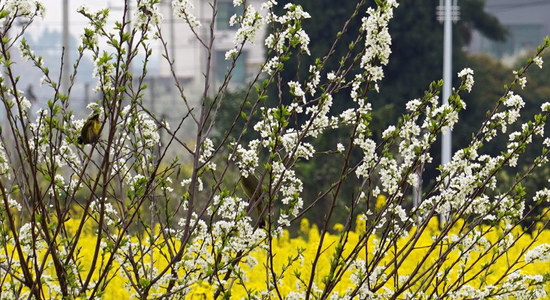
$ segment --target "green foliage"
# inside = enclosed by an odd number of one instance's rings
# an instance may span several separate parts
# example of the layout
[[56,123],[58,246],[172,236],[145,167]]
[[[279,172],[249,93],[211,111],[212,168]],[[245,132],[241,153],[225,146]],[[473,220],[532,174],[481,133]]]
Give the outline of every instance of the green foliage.
[[[409,100],[422,97],[426,87],[433,81],[441,78],[443,46],[443,25],[436,20],[437,0],[400,1],[398,8],[394,12],[394,18],[389,27],[392,38],[392,52],[389,65],[384,66],[385,77],[379,85],[379,93],[371,93],[368,100],[373,106],[372,118],[369,128],[375,141],[379,141],[384,130],[405,114],[405,103]],[[338,69],[346,55],[356,56],[360,53],[364,40],[356,40],[356,33],[360,30],[361,22],[360,18],[352,18],[347,27],[341,27],[355,10],[361,13],[374,3],[367,2],[367,5],[359,6],[356,2],[344,1],[335,6],[332,0],[297,0],[316,22],[305,21],[301,24],[311,39],[310,56],[294,54],[290,59],[296,63],[286,64],[281,76],[284,82],[294,78],[307,78],[309,65],[318,65],[319,59],[326,60],[325,72]],[[459,70],[473,62],[480,65],[474,67],[476,79],[492,81],[496,84],[481,84],[492,90],[476,92],[466,99],[467,109],[460,115],[468,120],[462,123],[466,128],[460,128],[454,142],[454,149],[470,140],[472,131],[485,118],[479,116],[480,110],[476,110],[477,106],[487,108],[489,103],[503,94],[497,83],[505,82],[507,70],[496,63],[496,71],[489,66],[481,66],[484,60],[480,58],[468,58],[463,49],[473,29],[481,31],[485,36],[497,40],[505,39],[506,31],[496,18],[483,11],[485,3],[481,0],[467,0],[459,2],[463,13],[461,20],[453,28],[453,52],[454,70]],[[304,180],[305,199],[313,198],[319,195],[308,195],[308,191],[313,190],[320,186],[327,187],[331,185],[331,179],[339,177],[337,166],[340,162],[334,160],[327,162],[320,156],[299,164],[299,174]],[[315,148],[326,149],[330,143],[337,141],[345,145],[349,141],[341,140],[343,136],[350,136],[346,129],[339,128],[325,133],[321,139],[312,142]],[[334,115],[349,108],[351,104],[348,92],[335,94],[333,109]],[[314,208],[308,217],[313,220],[322,220],[324,208],[322,204]],[[424,181],[429,183],[437,174],[435,166],[426,170]],[[279,89],[271,89],[270,97],[286,103],[291,100],[286,98],[278,99]],[[434,162],[440,162],[440,150],[438,142],[433,149]],[[348,179],[342,191],[351,191],[353,186],[359,183]],[[477,68],[483,68],[483,74],[495,77],[486,79],[478,75]],[[471,104],[467,100],[472,98],[485,99],[489,102],[479,101]],[[344,192],[341,196],[343,204],[352,194]],[[453,77],[453,86],[460,82],[458,77]],[[289,1],[283,0],[279,8]],[[324,42],[336,40],[335,44]],[[282,86],[284,92],[289,86]],[[320,171],[318,165],[324,166]]]

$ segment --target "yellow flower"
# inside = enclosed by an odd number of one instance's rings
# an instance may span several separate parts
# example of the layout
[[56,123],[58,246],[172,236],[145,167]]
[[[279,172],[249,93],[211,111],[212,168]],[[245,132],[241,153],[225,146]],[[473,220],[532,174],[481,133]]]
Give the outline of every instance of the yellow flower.
[[380,210],[385,206],[386,202],[386,197],[383,195],[379,195],[377,198],[377,200],[375,206],[376,210]]
[[337,223],[333,226],[333,230],[337,231],[338,232],[342,232],[344,229],[345,228],[343,224],[339,223]]
[[213,292],[214,290],[208,282],[204,281],[198,281],[198,282],[191,286],[191,288],[190,292],[186,298],[186,299],[195,300],[205,300],[214,299],[213,296]]
[[366,220],[365,220],[363,215],[358,215],[356,219],[356,227],[355,232],[359,235],[364,234],[366,231]]
[[300,232],[305,236],[307,236],[309,234],[310,228],[310,224],[308,220],[309,219],[303,219],[301,220],[300,225]]

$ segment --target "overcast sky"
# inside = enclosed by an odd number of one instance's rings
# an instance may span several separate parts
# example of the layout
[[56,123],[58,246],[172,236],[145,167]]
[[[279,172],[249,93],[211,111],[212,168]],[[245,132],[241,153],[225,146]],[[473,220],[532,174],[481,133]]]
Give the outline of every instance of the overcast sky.
[[[119,19],[122,13],[121,6],[125,1],[93,0],[69,0],[69,20],[70,32],[72,35],[79,36],[84,28],[88,23],[86,19],[75,10],[83,4],[89,7],[91,11],[96,11],[103,8],[111,7],[110,20],[114,22],[115,19]],[[62,30],[63,19],[62,12],[63,0],[42,0],[42,2],[46,7],[46,15],[44,19],[38,18],[36,19],[31,28],[31,34],[37,34],[43,30],[46,27],[60,31]]]
[[[89,25],[88,20],[76,11],[84,3],[93,12],[105,8],[111,8],[108,27],[111,30],[114,26],[114,20],[121,20],[123,9],[124,0],[69,0],[69,30],[71,35],[76,38],[77,43],[81,43],[80,37],[84,28]],[[44,19],[37,17],[27,30],[26,33],[35,39],[46,29],[62,32],[63,28],[63,0],[39,0],[46,6],[46,11]],[[20,61],[21,66],[19,69],[27,75],[22,77],[21,87],[26,87],[31,84],[34,85],[34,89],[40,103],[44,102],[51,97],[50,89],[44,86],[39,86],[37,83],[42,74],[28,62]],[[42,40],[40,45],[35,45],[33,49],[37,55],[45,55],[45,51],[50,51],[49,53],[57,51],[61,53],[62,49],[60,44],[61,40],[50,40]],[[91,76],[91,68],[82,72],[85,65],[81,63],[80,68],[81,72],[77,78],[75,86],[75,90],[82,90],[84,84],[90,80]],[[59,70],[60,65],[60,61],[51,59],[45,63],[51,70],[55,71]],[[85,101],[83,92],[74,92],[73,96],[75,104],[80,104]],[[76,47],[69,52],[69,59],[73,61],[77,52]],[[91,85],[92,89],[95,85],[95,79],[91,79]],[[89,51],[84,54],[91,60],[91,55]],[[108,51],[110,48],[103,44],[104,49]]]

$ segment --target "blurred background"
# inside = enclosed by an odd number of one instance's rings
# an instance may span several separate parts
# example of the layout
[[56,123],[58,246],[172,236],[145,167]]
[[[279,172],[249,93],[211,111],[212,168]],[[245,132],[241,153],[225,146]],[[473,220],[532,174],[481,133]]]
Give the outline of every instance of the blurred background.
[[[458,8],[453,29],[454,49],[454,74],[464,66],[464,56],[485,55],[493,62],[512,67],[519,57],[535,49],[550,32],[550,0],[452,0]],[[394,45],[386,80],[387,86],[405,85],[404,91],[399,91],[390,98],[403,103],[415,97],[419,97],[430,81],[441,78],[442,68],[443,26],[438,18],[438,11],[442,4],[440,0],[403,0],[400,4],[390,25]],[[93,11],[109,7],[111,28],[123,15],[123,1],[101,0],[42,0],[47,9],[45,18],[31,25],[25,35],[37,55],[41,55],[52,72],[59,72],[64,34],[68,35],[67,56],[74,63],[81,34],[87,23],[86,19],[75,11],[83,4]],[[207,58],[206,53],[182,19],[173,18],[170,1],[164,1],[157,7],[164,16],[163,35],[168,44],[169,53],[176,60],[176,73],[182,84],[190,90],[196,89],[200,90]],[[355,7],[356,1],[340,1],[337,6],[332,0],[299,0],[292,2],[301,4],[312,16],[312,22],[306,21],[304,25],[310,35],[312,51],[311,62],[315,57],[323,56],[330,45],[326,42],[333,38]],[[225,52],[233,47],[232,38],[238,27],[228,25],[229,19],[233,14],[242,14],[242,7],[234,7],[231,0],[219,0],[215,33],[217,39],[213,55],[215,79],[220,84],[229,63],[224,58]],[[161,113],[172,109],[179,102],[173,97],[163,97],[172,90],[171,73],[168,65],[163,58],[160,43],[153,41],[156,54],[149,65],[148,75],[151,103],[156,102],[154,109]],[[256,73],[264,58],[263,31],[259,34],[256,42],[246,47],[234,70],[232,82],[233,88],[246,84]],[[89,54],[81,65],[72,96],[74,105],[88,103],[97,99],[93,91],[97,80],[92,77],[93,63]],[[34,93],[37,104],[44,103],[50,95],[48,90],[37,85],[41,76],[30,64],[18,60],[18,64],[23,75],[20,82]],[[207,0],[192,0],[195,15],[203,25],[197,32],[206,37],[212,13]],[[253,5],[259,10],[262,1],[252,0],[246,2]],[[360,22],[356,19],[349,31],[353,33]],[[133,68],[140,71],[139,58]],[[131,0],[130,13],[136,8]],[[281,0],[279,7],[290,1]],[[68,25],[64,28],[65,17]]]
[[[467,108],[453,134],[452,149],[456,150],[466,145],[479,127],[487,112],[504,93],[503,86],[513,80],[512,70],[518,70],[550,33],[550,0],[453,0],[453,18],[452,37],[453,43],[452,70],[453,86],[458,86],[457,72],[466,67],[473,68],[476,82],[471,94],[463,95]],[[385,77],[380,86],[380,93],[368,96],[374,107],[371,128],[376,141],[388,125],[395,124],[404,112],[404,104],[411,99],[422,97],[430,82],[443,78],[443,47],[442,0],[401,0],[390,26],[393,43],[389,66],[384,67]],[[67,54],[72,66],[76,56],[81,34],[88,22],[75,11],[84,3],[92,11],[110,7],[110,27],[123,16],[123,1],[92,0],[43,0],[47,10],[45,18],[31,25],[24,35],[37,55],[43,56],[54,77],[59,75],[64,37],[67,44]],[[169,55],[175,60],[175,72],[189,100],[197,104],[202,94],[207,57],[207,53],[183,20],[174,18],[170,1],[164,1],[157,6],[164,16],[162,31]],[[304,28],[310,37],[311,56],[293,57],[282,74],[284,81],[294,77],[307,78],[309,65],[328,52],[335,37],[356,7],[357,1],[311,0],[293,0],[311,14],[312,19],[303,21]],[[179,120],[186,110],[174,87],[171,70],[163,57],[163,49],[158,41],[151,40],[156,55],[149,64],[144,102],[149,102],[151,111],[173,123]],[[232,0],[219,0],[215,29],[216,41],[213,56],[214,83],[210,91],[214,92],[221,83],[230,63],[224,59],[225,52],[233,48],[233,37],[238,28],[229,26],[229,18],[234,14],[242,14],[242,7],[234,7]],[[269,29],[265,27],[253,43],[246,46],[234,69],[228,98],[242,99],[242,88],[257,74],[259,67],[265,59],[264,38]],[[540,109],[540,105],[550,99],[550,71],[533,66],[527,76],[527,89],[516,91],[524,98],[526,105],[518,125],[532,118]],[[89,53],[81,63],[71,97],[71,107],[78,118],[85,118],[90,112],[84,109],[87,104],[100,98],[93,90],[97,83],[92,74],[94,64]],[[316,197],[307,191],[318,191],[320,186],[328,186],[338,170],[321,156],[299,165],[300,178],[305,178],[305,199]],[[32,109],[45,108],[47,101],[53,95],[50,89],[39,85],[41,74],[29,63],[22,60],[19,55],[13,55],[21,76],[20,87],[26,87],[26,97],[35,102]],[[336,52],[327,64],[327,70],[335,69],[359,29],[363,12],[351,22],[347,32],[336,47]],[[193,0],[195,17],[203,24],[196,32],[202,37],[207,37],[212,13],[208,0]],[[529,148],[517,168],[508,170],[499,175],[501,182],[506,183],[541,151],[539,146]],[[217,126],[220,136],[231,121],[238,101],[225,101]],[[429,188],[437,174],[435,168],[440,162],[440,143],[436,142],[432,154],[435,163],[424,171],[424,187]],[[337,129],[314,141],[315,146],[322,149],[335,144],[343,135]],[[548,184],[550,169],[544,168],[532,178],[530,192]],[[497,154],[506,149],[507,134],[484,147],[487,154]],[[335,98],[334,114],[346,109],[351,105],[346,101],[349,94],[342,93]],[[307,217],[311,220],[322,220],[323,210],[313,209]],[[133,72],[141,72],[142,55],[132,65]],[[349,180],[349,194],[342,193],[343,198],[352,196],[356,182]],[[278,0],[277,13],[284,14],[282,8],[289,0]],[[186,139],[192,139],[193,127],[182,131]],[[260,10],[261,0],[246,1]],[[130,16],[136,7],[133,1],[128,12]],[[546,64],[550,64],[550,57],[545,55]],[[374,5],[374,1],[367,1],[367,6]],[[256,138],[252,132],[248,139]]]

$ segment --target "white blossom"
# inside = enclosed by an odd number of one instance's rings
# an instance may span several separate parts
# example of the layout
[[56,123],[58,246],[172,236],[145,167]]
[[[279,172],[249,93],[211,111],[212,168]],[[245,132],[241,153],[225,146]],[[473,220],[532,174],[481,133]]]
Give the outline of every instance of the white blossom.
[[236,156],[232,158],[236,163],[243,177],[248,178],[249,174],[254,172],[259,163],[258,153],[260,142],[259,140],[253,140],[249,142],[248,149],[246,149],[239,144],[236,150]]
[[255,9],[252,5],[248,5],[245,10],[244,15],[235,19],[241,25],[235,34],[233,42],[235,47],[238,47],[246,41],[251,41],[249,42],[254,43],[256,36],[261,30],[262,27],[265,23],[263,18]]
[[471,90],[474,84],[474,80],[473,76],[474,72],[473,70],[469,68],[465,68],[458,73],[458,77],[461,78],[465,77],[464,82],[464,84],[468,92],[471,92]]
[[4,5],[3,10],[7,11],[10,15],[14,15],[26,17],[30,18],[36,15],[43,18],[46,10],[42,2],[37,0],[7,0]]
[[306,104],[306,99],[305,95],[306,95],[301,86],[299,82],[293,81],[289,81],[288,84],[290,88],[291,93],[296,97],[301,98],[303,103]]
[[155,4],[159,3],[155,0],[141,0],[139,3],[137,8],[133,15],[133,26],[141,30],[145,31],[149,31],[153,28],[155,28],[160,25],[163,18],[163,16],[158,10]]
[[264,10],[268,10],[272,9],[273,6],[278,4],[277,3],[275,0],[269,0],[267,1],[263,3],[262,2],[261,9]]
[[93,90],[97,92],[105,90],[106,92],[113,90],[113,77],[115,73],[115,66],[110,61],[113,57],[106,52],[104,52],[103,55],[98,56],[94,63],[95,66],[92,73],[92,77],[98,78],[98,86]]
[[542,68],[543,62],[543,61],[542,57],[538,56],[536,56],[533,60],[534,63],[540,68]]
[[229,50],[225,53],[225,60],[229,60],[236,59],[238,52],[238,50],[234,48]]
[[178,18],[182,18],[192,27],[200,27],[201,25],[200,21],[190,12],[194,9],[194,5],[193,5],[190,0],[173,0],[172,3],[173,12],[174,16]]
[[545,243],[538,246],[526,252],[524,256],[524,259],[526,263],[534,263],[535,261],[546,262],[550,260],[550,245]]

